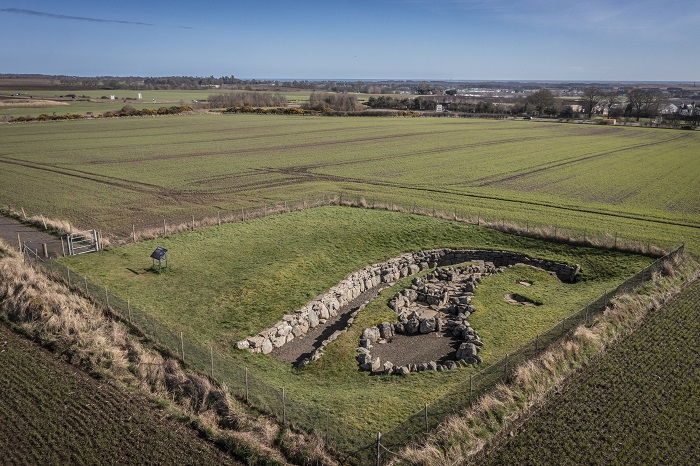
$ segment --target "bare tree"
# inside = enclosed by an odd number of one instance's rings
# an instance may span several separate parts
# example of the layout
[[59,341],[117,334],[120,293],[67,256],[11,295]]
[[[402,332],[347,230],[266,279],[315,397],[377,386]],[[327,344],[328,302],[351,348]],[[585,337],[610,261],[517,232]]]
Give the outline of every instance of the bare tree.
[[646,95],[647,91],[639,88],[634,88],[627,92],[626,97],[628,102],[628,106],[636,115],[636,120],[639,121],[641,114],[642,110],[644,107],[647,96]]
[[583,94],[582,105],[584,112],[587,116],[588,119],[590,119],[595,110],[599,103],[601,103],[605,97],[605,93],[599,88],[595,86],[591,86],[583,89]]
[[604,98],[605,105],[607,108],[607,114],[609,115],[611,114],[611,110],[614,105],[620,101],[620,97],[617,92],[613,90],[607,93],[605,93]]

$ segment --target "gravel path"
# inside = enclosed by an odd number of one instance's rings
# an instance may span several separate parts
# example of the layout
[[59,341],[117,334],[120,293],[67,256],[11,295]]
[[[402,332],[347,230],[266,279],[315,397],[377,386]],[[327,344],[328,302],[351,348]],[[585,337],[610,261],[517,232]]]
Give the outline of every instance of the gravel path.
[[43,249],[42,244],[46,243],[50,258],[63,257],[63,249],[61,239],[31,227],[11,218],[0,216],[0,237],[13,247],[18,248],[18,234],[22,242],[33,251],[38,252],[39,256],[43,258]]
[[291,363],[296,365],[304,359],[310,356],[313,350],[321,345],[322,342],[332,335],[335,331],[347,328],[347,323],[350,318],[352,313],[358,309],[361,305],[369,302],[375,299],[382,290],[389,286],[386,284],[381,284],[371,289],[367,290],[351,301],[347,305],[340,309],[337,316],[329,318],[326,323],[309,330],[305,335],[295,339],[279,348],[273,349],[271,355],[280,360]]

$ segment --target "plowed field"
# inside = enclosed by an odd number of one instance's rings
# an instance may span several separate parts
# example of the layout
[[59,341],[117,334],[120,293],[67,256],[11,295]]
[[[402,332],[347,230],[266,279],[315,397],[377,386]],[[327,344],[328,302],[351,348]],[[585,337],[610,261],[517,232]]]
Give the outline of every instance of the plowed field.
[[166,414],[157,410],[144,398],[117,389],[108,383],[97,381],[74,367],[57,359],[50,353],[9,329],[4,323],[0,323],[0,427],[0,463],[7,465],[48,464],[112,464],[117,465],[208,464],[238,464],[211,445],[198,438],[193,431],[184,425],[167,418]]
[[542,409],[526,422],[520,432],[488,457],[484,464],[557,464],[561,465],[600,464],[655,464],[700,465],[700,350],[697,343],[700,338],[700,281],[696,281],[676,298],[648,316],[640,328],[575,376],[560,393],[555,394]]

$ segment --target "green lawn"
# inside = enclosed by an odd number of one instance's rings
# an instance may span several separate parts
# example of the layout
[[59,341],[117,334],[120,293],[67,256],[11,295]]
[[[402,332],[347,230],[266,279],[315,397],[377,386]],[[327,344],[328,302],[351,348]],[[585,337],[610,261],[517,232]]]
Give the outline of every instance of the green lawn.
[[[487,343],[484,356],[488,364],[550,327],[648,264],[650,258],[542,242],[450,221],[391,212],[333,207],[327,207],[206,229],[112,249],[101,253],[63,259],[75,272],[88,275],[90,280],[157,318],[175,333],[182,332],[189,341],[195,340],[206,349],[213,343],[219,356],[249,367],[258,378],[275,387],[285,387],[290,397],[303,403],[329,409],[336,415],[364,430],[389,427],[417,409],[418,403],[429,402],[464,380],[466,371],[415,375],[404,379],[373,377],[358,372],[353,353],[362,328],[392,317],[383,303],[391,296],[386,294],[358,318],[356,327],[332,344],[323,360],[300,371],[269,357],[233,350],[236,341],[270,326],[285,314],[301,306],[340,281],[346,275],[366,265],[382,261],[408,251],[441,247],[461,247],[514,250],[549,259],[582,265],[583,280],[576,284],[563,284],[546,273],[515,268],[502,275],[488,279],[478,288],[474,301],[481,308],[472,323]],[[531,291],[545,304],[535,309],[506,304],[502,295],[513,291],[518,278],[535,282]],[[171,270],[160,274],[147,271],[151,264],[150,253],[159,244],[169,249]],[[364,420],[365,403],[371,401],[377,416]],[[385,390],[388,382],[393,390]]]

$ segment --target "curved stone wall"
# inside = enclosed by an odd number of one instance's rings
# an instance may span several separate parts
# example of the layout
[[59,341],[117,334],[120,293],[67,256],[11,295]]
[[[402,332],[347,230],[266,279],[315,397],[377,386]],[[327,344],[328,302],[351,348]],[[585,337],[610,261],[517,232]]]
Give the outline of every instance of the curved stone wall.
[[521,263],[543,269],[557,275],[560,280],[572,283],[576,281],[580,267],[532,257],[517,252],[466,249],[438,249],[405,254],[382,263],[369,265],[351,274],[335,286],[306,305],[284,316],[282,320],[273,326],[237,343],[237,348],[255,353],[267,354],[296,338],[303,336],[312,328],[325,324],[328,319],[337,315],[339,311],[360,294],[383,283],[391,283],[424,270],[478,260],[492,263],[496,267],[505,267]]

